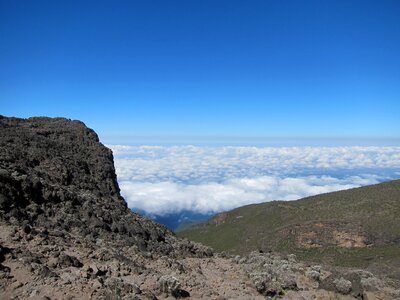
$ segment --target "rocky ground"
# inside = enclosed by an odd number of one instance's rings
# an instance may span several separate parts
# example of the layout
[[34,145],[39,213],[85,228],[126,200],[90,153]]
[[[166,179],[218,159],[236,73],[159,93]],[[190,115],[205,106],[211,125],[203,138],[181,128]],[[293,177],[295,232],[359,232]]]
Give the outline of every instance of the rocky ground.
[[363,270],[333,270],[318,266],[309,266],[297,261],[294,256],[282,257],[268,253],[252,253],[247,256],[232,257],[215,253],[210,248],[177,237],[164,227],[130,211],[120,195],[113,164],[112,152],[99,142],[97,135],[81,122],[62,119],[41,118],[21,119],[0,117],[0,299],[164,299],[171,298],[214,299],[256,299],[275,298],[298,299],[400,299],[400,291],[394,288],[395,284]]
[[119,247],[104,241],[98,240],[94,243],[82,240],[81,237],[68,234],[64,236],[57,236],[38,230],[36,234],[28,233],[14,226],[2,226],[0,241],[2,245],[3,258],[0,284],[2,289],[1,296],[5,299],[19,299],[23,298],[44,299],[156,299],[183,297],[225,299],[240,298],[252,299],[263,298],[257,292],[244,270],[230,260],[222,258],[197,258],[189,257],[175,258],[164,255],[154,255],[149,252],[143,252],[134,247]]
[[283,297],[285,299],[400,299],[400,290],[396,290],[386,282],[376,277],[371,273],[367,271],[359,269],[348,269],[330,268],[317,265],[307,265],[297,261],[293,254],[283,258],[271,253],[257,253],[253,252],[245,257],[237,257],[236,259],[252,280],[257,290],[262,294],[268,297],[275,298]]
[[293,255],[284,259],[270,253],[253,253],[244,257],[226,257],[221,254],[203,258],[191,257],[182,257],[178,258],[141,251],[136,247],[117,247],[113,244],[102,240],[94,242],[82,240],[80,236],[69,234],[63,236],[38,228],[34,232],[12,225],[2,225],[0,237],[1,248],[0,299],[171,299],[178,298],[207,299],[351,299],[400,299],[400,290],[396,290],[386,282],[363,270],[332,270],[319,266],[309,266],[297,261]]

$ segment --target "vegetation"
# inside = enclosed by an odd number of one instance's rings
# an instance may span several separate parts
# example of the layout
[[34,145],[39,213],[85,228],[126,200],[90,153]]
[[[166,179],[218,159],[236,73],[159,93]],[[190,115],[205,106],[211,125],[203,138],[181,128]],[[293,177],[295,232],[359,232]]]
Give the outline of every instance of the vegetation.
[[[177,235],[211,246],[217,250],[237,254],[244,254],[254,250],[259,251],[275,251],[283,253],[293,253],[303,260],[330,263],[340,266],[364,267],[387,264],[400,267],[400,179],[375,185],[319,195],[289,202],[280,201],[244,206],[224,214],[224,219],[218,216],[208,222],[187,228]],[[215,223],[216,218],[221,221]]]

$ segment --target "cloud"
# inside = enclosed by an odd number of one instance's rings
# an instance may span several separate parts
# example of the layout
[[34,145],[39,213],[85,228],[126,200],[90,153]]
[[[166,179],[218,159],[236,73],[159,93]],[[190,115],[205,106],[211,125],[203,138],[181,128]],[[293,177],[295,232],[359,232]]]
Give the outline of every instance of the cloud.
[[283,178],[267,176],[262,176],[264,177],[232,179],[222,183],[217,183],[213,182],[194,185],[171,182],[163,182],[155,183],[122,181],[120,185],[129,207],[143,210],[149,214],[162,215],[170,213],[174,213],[186,210],[201,213],[214,213],[231,209],[248,204],[264,202],[274,200],[293,200],[312,195],[356,187],[366,184],[373,184],[379,181],[372,176],[362,177],[355,176],[341,179],[325,176],[318,177],[314,176],[295,178]]
[[131,208],[143,210],[148,213],[161,215],[187,210],[203,213],[218,212],[248,204],[274,200],[292,200],[312,195],[371,184],[398,177],[400,166],[400,147],[298,147],[276,148],[238,147],[207,147],[185,146],[166,147],[156,146],[110,146],[114,152],[116,169],[122,193]]

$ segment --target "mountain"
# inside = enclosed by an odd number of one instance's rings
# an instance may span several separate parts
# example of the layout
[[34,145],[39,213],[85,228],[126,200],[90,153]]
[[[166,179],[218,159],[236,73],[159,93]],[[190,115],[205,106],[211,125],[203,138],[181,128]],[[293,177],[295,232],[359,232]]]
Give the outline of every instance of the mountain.
[[100,238],[110,238],[126,246],[135,246],[141,251],[150,251],[162,254],[170,253],[182,254],[181,249],[177,248],[176,237],[163,226],[131,212],[120,194],[113,163],[112,151],[101,145],[95,132],[78,121],[71,121],[60,118],[32,118],[27,120],[12,118],[1,118],[0,144],[1,148],[0,157],[0,196],[1,219],[9,223],[32,227],[42,227],[47,230],[58,230],[61,235],[71,232],[93,240]]
[[254,250],[267,252],[272,251],[283,253],[293,253],[302,259],[330,263],[340,266],[367,267],[388,271],[389,268],[394,275],[400,278],[400,229],[400,179],[375,185],[323,194],[294,201],[277,201],[241,207],[225,213],[218,214],[207,222],[179,232],[179,236],[185,237],[208,245],[219,251],[225,251],[235,254],[244,254]]
[[0,299],[160,299],[183,298],[204,299],[262,299],[268,298],[305,299],[350,299],[355,297],[361,299],[392,299],[400,296],[400,291],[383,277],[378,277],[367,271],[350,269],[344,270],[322,266],[304,264],[293,255],[281,256],[277,254],[253,252],[248,255],[232,257],[214,252],[211,248],[177,237],[164,226],[129,210],[120,193],[114,168],[112,152],[100,143],[97,135],[82,122],[59,118],[36,117],[27,119],[0,117]]
[[183,211],[176,213],[172,213],[165,215],[160,215],[148,216],[152,219],[158,223],[164,224],[168,228],[173,231],[177,231],[182,230],[188,226],[194,225],[206,221],[214,215],[210,213],[208,214],[197,213],[192,211]]

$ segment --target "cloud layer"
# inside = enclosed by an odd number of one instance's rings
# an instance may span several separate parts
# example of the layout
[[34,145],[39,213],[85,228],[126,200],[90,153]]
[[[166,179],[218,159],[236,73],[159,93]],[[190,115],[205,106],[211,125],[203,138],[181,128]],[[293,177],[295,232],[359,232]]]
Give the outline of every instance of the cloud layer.
[[109,146],[114,152],[116,169],[122,193],[131,208],[143,210],[148,213],[160,215],[187,210],[202,213],[219,212],[247,204],[275,200],[292,200],[311,195],[356,187],[399,177],[400,163],[400,147],[316,147],[268,148],[246,147],[206,147],[184,146],[169,147],[147,146],[122,146]]

